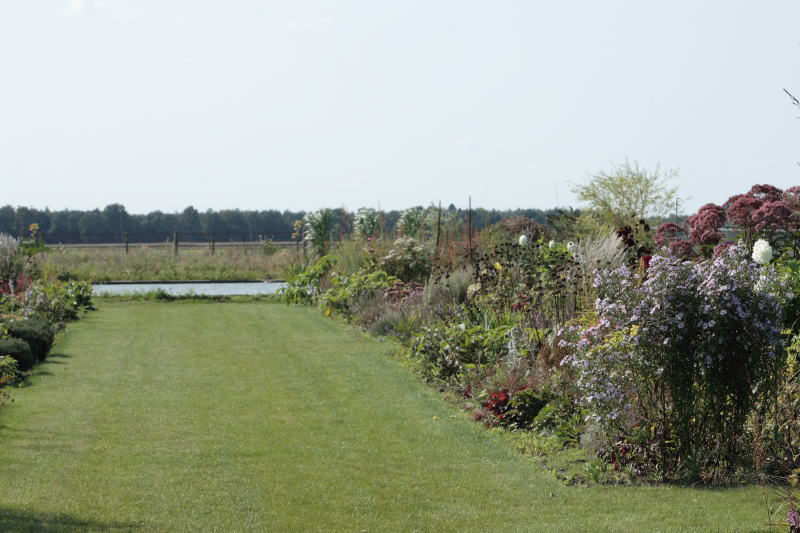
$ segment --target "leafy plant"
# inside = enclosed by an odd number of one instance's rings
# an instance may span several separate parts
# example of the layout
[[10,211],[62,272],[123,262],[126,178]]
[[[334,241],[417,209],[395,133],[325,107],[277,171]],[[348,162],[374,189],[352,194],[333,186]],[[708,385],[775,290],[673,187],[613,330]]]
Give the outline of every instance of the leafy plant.
[[322,283],[325,278],[329,276],[337,262],[335,257],[330,256],[324,256],[319,259],[310,267],[298,273],[296,270],[291,273],[292,277],[287,280],[287,286],[283,288],[279,291],[280,296],[287,303],[306,304],[310,304],[316,301],[322,290]]
[[384,294],[385,291],[396,284],[398,279],[381,270],[362,269],[350,275],[333,275],[331,282],[331,287],[320,296],[319,300],[321,308],[328,314],[335,312],[347,314],[352,313],[354,307],[360,300]]

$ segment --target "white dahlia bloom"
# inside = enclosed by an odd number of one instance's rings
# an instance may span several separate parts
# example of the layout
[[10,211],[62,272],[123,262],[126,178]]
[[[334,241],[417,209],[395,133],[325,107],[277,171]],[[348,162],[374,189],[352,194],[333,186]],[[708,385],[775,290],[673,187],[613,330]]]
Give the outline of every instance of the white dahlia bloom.
[[521,234],[518,240],[519,246],[524,247],[528,245],[529,241],[529,239],[527,235],[523,234]]
[[752,257],[753,260],[760,265],[764,265],[770,262],[773,257],[773,250],[768,241],[762,239],[758,239],[753,246]]

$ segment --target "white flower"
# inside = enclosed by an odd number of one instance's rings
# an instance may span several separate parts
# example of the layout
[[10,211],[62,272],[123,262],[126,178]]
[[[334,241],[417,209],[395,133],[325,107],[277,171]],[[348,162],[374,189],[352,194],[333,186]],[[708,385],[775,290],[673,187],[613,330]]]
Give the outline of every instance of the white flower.
[[572,253],[576,252],[577,246],[574,242],[570,241],[571,242],[568,242],[566,246],[567,252]]
[[764,275],[760,275],[754,286],[755,292],[762,293],[767,291],[769,283],[769,279]]
[[760,265],[764,265],[770,262],[773,256],[773,249],[765,239],[758,239],[753,246],[752,257],[753,260]]
[[555,246],[556,242],[554,240],[550,240],[552,241],[549,241],[548,246],[549,248],[553,248]]
[[529,241],[529,239],[527,235],[523,234],[519,236],[519,241],[518,239],[519,246],[524,247],[528,245]]

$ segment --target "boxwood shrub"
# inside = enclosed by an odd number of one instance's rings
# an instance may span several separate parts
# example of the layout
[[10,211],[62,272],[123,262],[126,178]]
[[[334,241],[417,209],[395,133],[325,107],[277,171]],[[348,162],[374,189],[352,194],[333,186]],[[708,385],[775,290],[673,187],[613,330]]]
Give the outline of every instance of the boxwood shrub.
[[29,319],[21,320],[8,321],[2,324],[8,332],[10,336],[22,339],[28,343],[34,356],[37,361],[41,361],[45,359],[53,344],[54,340],[54,332],[52,328],[48,323],[38,319],[30,318]]
[[36,360],[31,349],[29,344],[24,340],[13,337],[0,339],[0,355],[5,355],[10,356],[17,361],[19,369],[24,371],[30,369],[35,364]]

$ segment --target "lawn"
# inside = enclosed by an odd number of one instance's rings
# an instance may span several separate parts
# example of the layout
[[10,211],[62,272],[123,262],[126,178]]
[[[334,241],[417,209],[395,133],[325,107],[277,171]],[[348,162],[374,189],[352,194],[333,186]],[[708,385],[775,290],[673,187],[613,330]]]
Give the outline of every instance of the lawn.
[[16,402],[0,413],[0,531],[56,531],[366,531],[765,531],[766,513],[760,488],[711,489],[678,487],[568,487],[450,405],[390,356],[391,344],[370,339],[310,309],[260,303],[100,302],[100,310],[72,325],[26,387],[12,391]]

